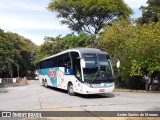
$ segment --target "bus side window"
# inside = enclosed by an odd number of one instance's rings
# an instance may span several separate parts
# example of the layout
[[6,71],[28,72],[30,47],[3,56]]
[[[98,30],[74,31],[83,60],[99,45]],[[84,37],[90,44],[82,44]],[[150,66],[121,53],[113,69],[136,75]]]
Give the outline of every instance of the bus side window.
[[59,67],[63,67],[63,60],[62,55],[58,56],[57,57],[57,66]]
[[47,68],[47,61],[46,60],[42,62],[42,66],[43,70],[45,68]]
[[53,68],[54,67],[56,67],[56,57],[52,59]]
[[42,69],[42,62],[39,63],[40,69]]
[[54,67],[58,67],[58,58],[57,55],[54,59],[55,65],[54,63]]
[[80,63],[80,59],[76,59],[79,57],[79,53],[77,52],[70,52],[72,60],[73,70],[74,75],[80,80],[81,80],[81,70]]
[[67,54],[64,54],[63,61],[64,67],[71,68],[71,62],[70,58],[69,53],[65,53]]

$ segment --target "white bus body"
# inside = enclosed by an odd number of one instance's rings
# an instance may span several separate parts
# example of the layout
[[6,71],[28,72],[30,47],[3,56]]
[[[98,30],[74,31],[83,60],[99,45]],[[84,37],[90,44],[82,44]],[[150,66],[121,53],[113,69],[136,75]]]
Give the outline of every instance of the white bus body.
[[48,57],[41,61],[40,66],[40,71],[39,78],[40,84],[45,86],[46,87],[50,86],[62,89],[67,90],[70,95],[74,95],[75,93],[86,94],[96,94],[109,93],[113,91],[114,89],[114,77],[110,59],[107,53],[104,52],[98,49],[88,48],[73,48],[49,57]]

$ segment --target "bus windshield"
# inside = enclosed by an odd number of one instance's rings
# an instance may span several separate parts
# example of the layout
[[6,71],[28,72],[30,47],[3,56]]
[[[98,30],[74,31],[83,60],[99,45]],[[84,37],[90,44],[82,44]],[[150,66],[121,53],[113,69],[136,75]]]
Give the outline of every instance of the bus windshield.
[[113,74],[111,66],[111,62],[109,58],[106,54],[85,54],[84,56],[85,64],[85,68],[83,68],[84,77],[84,81],[87,82],[91,83],[92,82],[104,82],[113,81]]

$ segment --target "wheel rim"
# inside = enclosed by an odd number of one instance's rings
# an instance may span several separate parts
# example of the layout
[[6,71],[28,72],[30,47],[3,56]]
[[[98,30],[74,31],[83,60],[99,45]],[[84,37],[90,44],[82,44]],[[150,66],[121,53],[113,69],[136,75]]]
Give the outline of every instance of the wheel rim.
[[45,87],[49,86],[47,85],[47,81],[45,81]]
[[43,79],[42,84],[44,87],[45,85],[45,81]]
[[70,85],[69,90],[69,91],[71,94],[74,93],[73,90],[73,85]]

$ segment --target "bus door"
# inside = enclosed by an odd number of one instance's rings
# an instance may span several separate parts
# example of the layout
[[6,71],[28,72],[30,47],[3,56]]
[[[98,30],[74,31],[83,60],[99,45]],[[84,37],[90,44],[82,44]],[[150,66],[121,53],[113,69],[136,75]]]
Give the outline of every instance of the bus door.
[[78,52],[70,52],[71,57],[72,61],[73,76],[74,77],[73,80],[74,78],[73,85],[74,83],[74,88],[75,92],[81,93],[82,91],[82,74],[81,67],[80,63],[81,59],[79,59],[80,57]]

